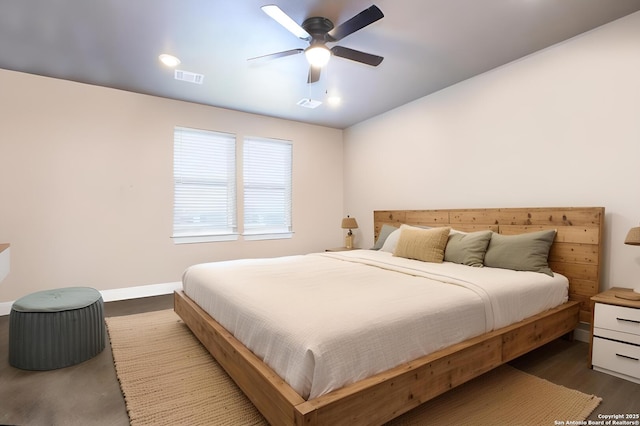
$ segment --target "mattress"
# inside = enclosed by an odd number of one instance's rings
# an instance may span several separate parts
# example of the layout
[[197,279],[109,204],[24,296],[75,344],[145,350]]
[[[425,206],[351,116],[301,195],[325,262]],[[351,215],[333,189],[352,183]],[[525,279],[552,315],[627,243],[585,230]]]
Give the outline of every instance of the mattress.
[[518,321],[566,302],[568,298],[568,280],[560,274],[548,275],[532,272],[520,272],[495,268],[478,268],[446,262],[439,264],[394,257],[390,253],[370,250],[356,250],[345,252],[323,253],[267,259],[248,259],[199,264],[188,268],[183,275],[184,292],[270,367],[305,399],[311,399],[437,350]]

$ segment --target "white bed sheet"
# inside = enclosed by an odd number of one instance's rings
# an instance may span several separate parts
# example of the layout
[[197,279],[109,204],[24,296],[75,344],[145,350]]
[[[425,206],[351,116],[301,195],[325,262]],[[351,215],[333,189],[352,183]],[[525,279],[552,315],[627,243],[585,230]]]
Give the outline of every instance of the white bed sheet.
[[518,321],[567,301],[568,280],[560,274],[550,277],[544,274],[491,268],[476,268],[447,262],[436,264],[395,257],[385,251],[355,250],[350,252],[324,253],[268,259],[248,259],[194,265],[185,271],[182,281],[185,293],[274,370],[304,398],[313,398],[450,345]]

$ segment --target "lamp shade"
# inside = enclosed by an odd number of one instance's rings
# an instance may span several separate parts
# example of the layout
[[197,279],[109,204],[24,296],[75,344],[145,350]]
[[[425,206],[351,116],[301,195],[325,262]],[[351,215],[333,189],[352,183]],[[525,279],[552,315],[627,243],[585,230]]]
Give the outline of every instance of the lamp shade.
[[328,63],[331,56],[331,52],[326,46],[322,45],[318,45],[314,44],[307,48],[304,53],[310,65],[319,68],[324,67]]
[[632,245],[640,245],[640,227],[635,227],[630,229],[627,235],[625,240],[625,244]]
[[342,229],[354,229],[358,228],[358,225],[356,219],[348,216],[347,217],[342,219],[342,223],[341,225]]

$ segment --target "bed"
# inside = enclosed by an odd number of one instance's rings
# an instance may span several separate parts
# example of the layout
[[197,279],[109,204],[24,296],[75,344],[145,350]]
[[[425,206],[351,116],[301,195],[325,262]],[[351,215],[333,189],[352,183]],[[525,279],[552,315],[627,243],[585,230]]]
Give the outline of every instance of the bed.
[[[207,312],[234,311],[226,305],[210,306],[191,281],[209,281],[208,275],[237,277],[242,290],[235,296],[223,285],[222,294],[238,298],[260,311],[261,303],[246,299],[250,294],[258,292],[264,305],[286,299],[291,289],[284,284],[272,291],[256,287],[256,277],[263,275],[270,263],[284,260],[261,260],[255,269],[248,260],[245,269],[228,269],[224,262],[215,264],[220,271],[212,272],[200,264],[185,272],[186,288],[192,298],[181,291],[175,293],[175,310],[271,424],[381,424],[452,388],[573,330],[580,319],[590,319],[588,298],[598,292],[601,235],[605,209],[595,208],[478,209],[402,211],[374,211],[374,225],[376,237],[401,223],[436,229],[444,227],[475,235],[486,229],[502,236],[553,232],[555,237],[548,256],[548,264],[554,272],[550,275],[527,272],[521,275],[544,275],[543,281],[556,283],[565,290],[552,301],[544,299],[531,315],[527,310],[529,304],[515,307],[510,316],[496,311],[488,325],[478,319],[492,306],[492,296],[483,296],[485,290],[463,288],[468,280],[465,270],[484,271],[488,285],[500,279],[500,268],[474,268],[446,263],[435,266],[437,270],[415,271],[413,265],[419,262],[368,250],[342,253],[322,253],[288,259],[282,268],[292,268],[291,264],[313,262],[319,271],[326,270],[335,292],[344,291],[343,269],[364,271],[381,270],[375,274],[398,274],[388,268],[409,268],[412,272],[403,274],[408,288],[425,274],[446,276],[453,280],[453,294],[446,303],[461,302],[476,307],[469,313],[443,316],[439,325],[451,322],[452,330],[464,329],[466,334],[416,353],[407,341],[395,340],[392,344],[408,354],[405,360],[391,359],[384,369],[378,364],[366,374],[359,372],[351,382],[320,383],[315,390],[310,380],[294,381],[281,366],[303,364],[290,357],[289,342],[280,342],[284,345],[270,355],[254,343],[253,338],[237,327],[238,317],[230,319],[220,314],[216,321]],[[315,317],[326,293],[318,293],[307,301],[299,300],[294,303],[302,310],[283,313],[280,322],[333,335],[333,325],[322,326],[307,323],[304,316]],[[354,347],[376,344],[375,333],[363,333],[355,320],[349,327],[366,337],[361,344],[345,336],[329,353],[337,352],[349,340]],[[317,377],[330,376],[342,368],[328,357],[323,367],[322,357],[313,355],[311,364],[318,365]],[[416,318],[410,317],[396,322],[399,329],[390,328],[379,334],[397,336],[412,327],[424,332]],[[397,301],[408,307],[414,299],[418,305],[435,296],[419,287],[416,294],[410,293]],[[350,306],[342,306],[346,313],[353,308],[354,315],[366,323],[366,314]],[[378,347],[373,352],[386,360],[393,355]],[[378,285],[377,277],[368,278],[367,290]],[[310,280],[307,286],[316,291],[322,281]],[[240,320],[253,315],[251,310],[240,312]],[[283,357],[282,365],[271,359],[274,353]],[[328,298],[332,308],[340,310],[337,300]],[[455,322],[457,317],[466,317],[466,326]],[[283,330],[279,338],[286,341],[289,330]],[[375,318],[383,317],[382,310],[377,305]],[[379,298],[393,297],[383,292]],[[543,294],[554,292],[546,289]]]

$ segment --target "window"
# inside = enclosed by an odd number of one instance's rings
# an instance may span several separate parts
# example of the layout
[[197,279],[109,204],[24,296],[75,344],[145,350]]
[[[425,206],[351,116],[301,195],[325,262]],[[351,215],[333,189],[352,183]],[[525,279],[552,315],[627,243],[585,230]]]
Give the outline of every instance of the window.
[[235,135],[208,131],[176,127],[174,131],[174,204],[173,235],[175,243],[183,243],[228,240],[237,238]]
[[251,137],[244,140],[243,147],[244,230],[243,234],[246,239],[262,239],[291,238],[292,231],[292,144],[287,141]]

